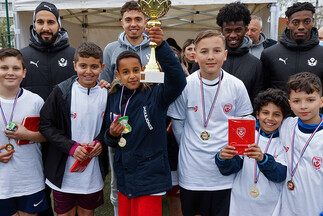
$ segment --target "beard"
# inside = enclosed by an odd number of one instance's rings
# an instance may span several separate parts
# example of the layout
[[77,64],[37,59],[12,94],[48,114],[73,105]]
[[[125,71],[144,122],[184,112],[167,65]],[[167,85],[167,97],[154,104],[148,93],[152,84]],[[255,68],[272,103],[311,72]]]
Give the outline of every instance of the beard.
[[[37,35],[41,43],[45,45],[46,46],[53,44],[56,40],[58,36],[58,31],[54,34],[51,32],[41,32],[38,34]],[[43,35],[44,33],[49,34],[53,37],[49,38],[47,38],[43,39],[42,37],[42,33]]]
[[298,44],[301,44],[302,43],[306,40],[303,39],[297,39],[294,41]]

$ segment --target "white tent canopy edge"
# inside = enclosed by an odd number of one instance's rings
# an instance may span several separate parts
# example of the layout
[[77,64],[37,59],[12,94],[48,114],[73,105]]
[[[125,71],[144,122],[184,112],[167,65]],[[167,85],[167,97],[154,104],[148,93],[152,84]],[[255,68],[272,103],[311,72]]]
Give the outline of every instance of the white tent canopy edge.
[[[71,0],[67,1],[59,0],[54,1],[48,0],[56,5],[59,10],[62,17],[62,26],[68,30],[71,44],[76,47],[83,41],[92,41],[98,43],[102,48],[109,42],[116,40],[119,34],[122,30],[119,23],[119,8],[128,0]],[[175,38],[180,46],[187,38],[195,38],[198,32],[207,28],[217,28],[215,18],[219,8],[235,0],[229,0],[225,1],[221,0],[173,0],[171,9],[167,15],[162,18],[162,26],[164,29],[165,38],[170,37]],[[27,45],[29,40],[29,27],[32,23],[32,17],[33,11],[41,1],[37,0],[13,0],[13,10],[15,11],[14,22],[15,20],[16,47],[21,48]],[[276,5],[277,0],[242,0],[241,2],[247,4],[252,14],[256,14],[263,18],[264,28],[265,34],[270,38],[277,39],[278,23],[278,9]]]

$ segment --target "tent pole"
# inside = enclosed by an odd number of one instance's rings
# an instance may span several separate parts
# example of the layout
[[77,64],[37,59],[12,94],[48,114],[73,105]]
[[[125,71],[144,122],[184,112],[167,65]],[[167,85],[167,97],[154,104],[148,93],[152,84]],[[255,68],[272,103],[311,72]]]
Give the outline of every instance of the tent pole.
[[9,1],[5,0],[6,8],[6,13],[7,27],[8,44],[9,49],[11,46],[11,40],[10,36],[11,38],[10,32],[10,28],[9,15],[8,6],[8,2]]

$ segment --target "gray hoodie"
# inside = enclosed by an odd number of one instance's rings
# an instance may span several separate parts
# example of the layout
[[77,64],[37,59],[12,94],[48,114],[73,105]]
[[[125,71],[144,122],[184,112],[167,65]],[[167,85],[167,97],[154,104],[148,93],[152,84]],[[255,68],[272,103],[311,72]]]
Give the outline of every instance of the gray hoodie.
[[110,83],[113,81],[116,76],[115,72],[116,70],[116,60],[119,54],[124,51],[131,51],[136,52],[139,56],[141,60],[142,65],[145,66],[148,62],[150,55],[149,39],[147,34],[145,33],[143,34],[144,40],[139,45],[135,46],[133,45],[127,40],[125,31],[124,33],[123,31],[119,36],[118,41],[115,41],[108,44],[105,48],[103,54],[103,62],[105,66],[101,74],[100,75],[100,79],[104,79],[104,80],[109,82]]

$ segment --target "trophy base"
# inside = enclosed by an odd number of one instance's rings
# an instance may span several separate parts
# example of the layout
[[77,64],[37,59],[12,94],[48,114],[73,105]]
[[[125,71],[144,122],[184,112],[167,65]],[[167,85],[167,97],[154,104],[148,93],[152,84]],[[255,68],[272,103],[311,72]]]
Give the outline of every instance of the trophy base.
[[164,72],[154,72],[142,71],[144,72],[140,72],[140,82],[153,83],[164,83]]

